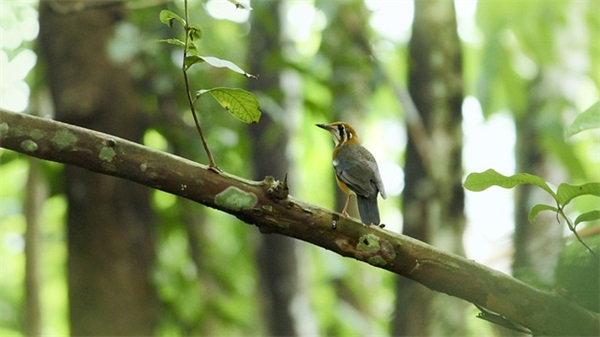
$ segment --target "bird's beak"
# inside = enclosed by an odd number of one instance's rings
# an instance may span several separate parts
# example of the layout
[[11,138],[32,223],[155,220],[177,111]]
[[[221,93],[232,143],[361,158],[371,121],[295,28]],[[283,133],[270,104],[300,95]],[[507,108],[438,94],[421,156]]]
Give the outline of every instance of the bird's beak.
[[330,125],[326,124],[316,124],[316,126],[326,130],[331,132],[332,128]]

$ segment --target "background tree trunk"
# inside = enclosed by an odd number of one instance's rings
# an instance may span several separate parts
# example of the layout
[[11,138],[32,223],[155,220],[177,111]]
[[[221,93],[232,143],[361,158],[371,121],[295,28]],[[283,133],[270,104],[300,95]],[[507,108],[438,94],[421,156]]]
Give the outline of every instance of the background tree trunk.
[[[70,166],[64,172],[64,181],[68,204],[68,280],[71,334],[75,336],[109,335],[114,336],[153,335],[159,307],[151,281],[151,269],[154,259],[153,213],[149,204],[149,190],[137,184]],[[109,1],[103,6],[73,10],[84,2],[42,1],[40,5],[40,41],[47,69],[47,75],[55,106],[57,119],[70,123],[114,134],[140,143],[145,128],[144,117],[137,100],[132,82],[125,65],[116,65],[108,58],[107,45],[113,34],[115,27],[123,17],[122,2]]]
[[[263,180],[267,175],[282,180],[290,173],[290,159],[288,155],[289,129],[293,118],[284,116],[279,112],[287,110],[283,107],[285,94],[281,87],[282,42],[280,16],[280,1],[268,1],[254,3],[249,41],[248,61],[251,73],[260,75],[260,80],[249,82],[249,90],[259,96],[269,97],[274,100],[264,106],[260,122],[248,128],[252,141],[251,155],[255,180]],[[278,235],[262,235],[258,250],[258,267],[264,319],[268,327],[267,334],[275,336],[300,336],[316,333],[316,328],[309,317],[299,314],[309,312],[302,305],[308,303],[307,296],[302,290],[300,254],[301,245],[291,238]]]
[[48,185],[44,177],[41,162],[35,159],[31,159],[29,163],[29,169],[26,190],[27,195],[24,206],[25,208],[25,216],[27,224],[25,236],[25,325],[24,331],[26,336],[35,337],[42,335],[42,329],[40,289],[42,283],[41,276],[41,265],[40,261],[41,243],[41,217],[43,209],[43,205],[48,195]]
[[[447,251],[463,255],[462,238],[464,223],[464,193],[461,186],[462,172],[462,128],[462,70],[461,45],[458,36],[453,2],[443,0],[415,1],[415,14],[412,35],[409,46],[409,90],[430,137],[430,158],[435,158],[428,172],[417,152],[414,138],[409,137],[406,152],[405,175],[405,185],[403,197],[404,234],[428,242]],[[393,329],[393,335],[419,336],[434,335],[464,335],[466,331],[464,321],[464,303],[440,294],[436,294],[416,283],[404,278],[398,278],[396,311]]]
[[[324,107],[325,114],[320,118],[319,123],[330,123],[336,121],[348,122],[354,126],[362,143],[367,139],[365,124],[371,119],[382,118],[379,111],[370,111],[368,98],[372,95],[376,85],[377,65],[373,60],[373,52],[372,48],[373,38],[369,23],[371,13],[363,0],[335,1],[323,0],[320,5],[327,16],[328,25],[323,31],[320,52],[329,63],[331,74],[325,82],[333,98],[328,106]],[[363,290],[382,284],[380,276],[358,264],[347,262],[341,272],[333,273],[331,277],[337,299],[335,309],[340,312],[325,333],[329,335],[346,334],[350,331],[364,336],[380,334],[381,329],[372,318],[380,316],[372,297],[364,296]],[[329,172],[335,193],[335,202],[334,211],[342,212],[348,196],[337,186],[332,167]],[[360,219],[355,196],[352,197],[347,209],[351,218]],[[327,158],[327,162],[331,165],[331,152],[326,152],[321,154]],[[356,318],[353,322],[346,318],[352,314]],[[333,143],[328,135],[326,139],[333,148]],[[380,165],[383,158],[378,158]]]
[[[322,52],[331,62],[332,73],[327,82],[333,97],[330,108],[332,113],[331,120],[322,122],[329,123],[336,121],[344,121],[357,126],[363,123],[367,112],[367,101],[365,100],[373,91],[373,75],[375,66],[371,60],[372,53],[368,28],[369,12],[363,1],[352,0],[329,3],[323,7],[328,10],[327,14],[330,24],[323,34]],[[341,211],[346,201],[346,195],[335,184],[336,198],[336,210]],[[359,218],[357,205],[353,198],[348,210],[351,216]],[[358,127],[359,137],[362,128]],[[331,182],[335,183],[335,179],[332,178]]]

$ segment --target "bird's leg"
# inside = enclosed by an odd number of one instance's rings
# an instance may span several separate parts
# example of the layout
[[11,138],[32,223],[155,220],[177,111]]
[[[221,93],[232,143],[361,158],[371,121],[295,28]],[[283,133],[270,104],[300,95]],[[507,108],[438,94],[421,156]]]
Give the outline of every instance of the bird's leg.
[[347,211],[347,207],[348,207],[351,195],[352,194],[348,194],[347,196],[347,200],[346,201],[343,209],[341,213],[346,217],[350,216],[349,215]]

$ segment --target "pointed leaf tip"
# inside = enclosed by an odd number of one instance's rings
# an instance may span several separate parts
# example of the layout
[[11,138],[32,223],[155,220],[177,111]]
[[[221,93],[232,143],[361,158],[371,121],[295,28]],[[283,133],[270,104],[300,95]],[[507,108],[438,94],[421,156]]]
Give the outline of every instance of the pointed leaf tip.
[[248,73],[232,62],[227,60],[220,59],[216,57],[208,56],[200,56],[204,61],[214,67],[221,68],[227,68],[235,72],[243,75],[249,78],[255,78],[253,79],[259,78],[256,76]]
[[252,9],[249,4],[244,1],[244,3],[238,0],[227,0],[231,3],[235,5],[236,9],[240,9],[252,10]]

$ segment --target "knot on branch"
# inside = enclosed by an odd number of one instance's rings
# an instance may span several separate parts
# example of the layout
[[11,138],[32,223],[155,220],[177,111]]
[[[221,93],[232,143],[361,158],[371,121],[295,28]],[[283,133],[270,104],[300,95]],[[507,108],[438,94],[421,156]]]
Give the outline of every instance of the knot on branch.
[[282,200],[286,199],[289,195],[289,190],[287,182],[287,173],[282,181],[276,180],[273,176],[268,176],[263,180],[263,184],[267,186],[267,190],[266,193],[269,198],[275,200]]

